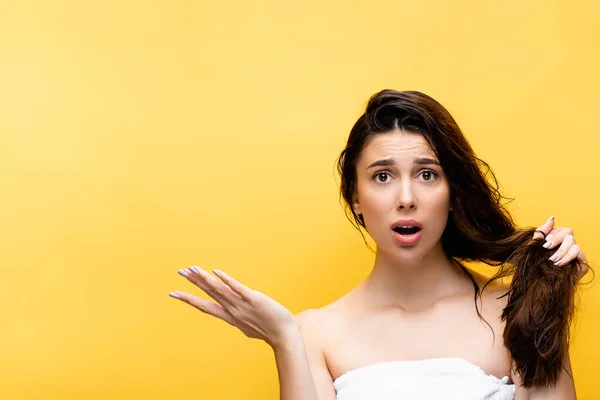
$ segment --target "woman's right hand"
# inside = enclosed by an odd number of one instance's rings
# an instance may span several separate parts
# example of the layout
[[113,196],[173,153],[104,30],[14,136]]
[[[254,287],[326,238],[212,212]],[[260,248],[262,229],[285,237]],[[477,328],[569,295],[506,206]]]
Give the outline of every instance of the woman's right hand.
[[195,266],[177,271],[183,276],[213,298],[216,302],[205,300],[191,294],[180,291],[171,292],[170,296],[177,298],[203,312],[218,318],[240,329],[247,337],[260,339],[265,341],[273,348],[282,345],[289,335],[299,332],[299,326],[293,314],[282,305],[262,293],[247,287],[220,271],[214,270],[215,275],[219,276],[221,280],[215,278],[207,272]]

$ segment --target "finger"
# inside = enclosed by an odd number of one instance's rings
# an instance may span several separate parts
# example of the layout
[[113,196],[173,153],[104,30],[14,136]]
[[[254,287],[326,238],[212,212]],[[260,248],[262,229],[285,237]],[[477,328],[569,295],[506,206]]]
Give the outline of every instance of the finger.
[[218,270],[213,270],[214,273],[229,287],[244,300],[249,301],[251,300],[251,297],[254,292],[252,289],[242,284],[233,278],[222,271]]
[[179,273],[186,277],[191,282],[197,286],[208,295],[226,308],[231,308],[236,302],[241,301],[241,298],[228,287],[210,274],[197,266],[192,266],[187,269],[179,270]]
[[577,259],[581,262],[587,264],[587,259],[584,253],[581,249],[578,250],[580,250],[577,256]]
[[[578,265],[578,280],[582,278],[589,270],[589,266],[587,262],[587,259],[585,255],[579,246],[575,244],[573,247],[576,247],[578,251],[576,257],[576,258],[578,262],[577,267]],[[567,258],[565,256],[563,259]]]
[[556,259],[555,265],[564,265],[573,260],[576,259],[580,250],[579,246],[577,244],[573,244],[568,250],[564,256],[560,259]]
[[566,236],[569,235],[573,236],[573,230],[570,228],[559,228],[555,231],[546,236],[546,241],[543,246],[548,249],[551,249],[555,247],[559,244],[562,243]]
[[563,258],[568,251],[574,244],[574,239],[572,235],[566,235],[560,246],[553,256],[552,256],[548,259],[553,262],[557,266],[557,262]]
[[[534,232],[534,239],[541,238],[543,238],[548,235],[551,231],[554,225],[554,218],[552,215],[545,223],[536,229],[536,232]],[[537,231],[541,231],[542,232],[537,232]]]
[[205,313],[216,317],[223,320],[231,325],[236,326],[233,318],[229,312],[225,308],[219,304],[211,301],[205,300],[191,294],[185,292],[177,291],[169,293],[170,296],[190,305],[201,311]]
[[[583,261],[578,263],[578,280],[582,278],[585,274],[586,275],[589,270],[589,266],[587,263],[587,261]],[[578,258],[580,261],[579,257]]]
[[240,303],[243,299],[228,286],[218,279],[206,271],[201,268],[196,266],[193,266],[189,269],[200,279],[199,284],[204,284],[207,288],[207,294],[208,294],[227,308],[230,309]]

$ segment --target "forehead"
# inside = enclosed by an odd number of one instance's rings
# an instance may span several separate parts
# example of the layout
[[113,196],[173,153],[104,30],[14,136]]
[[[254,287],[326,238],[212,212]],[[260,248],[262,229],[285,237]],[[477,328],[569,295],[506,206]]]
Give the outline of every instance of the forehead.
[[436,155],[422,135],[417,133],[402,131],[393,131],[374,135],[363,148],[361,154],[359,163],[364,162],[368,162],[383,158],[392,157],[399,159],[411,159],[417,157],[428,157],[437,160]]

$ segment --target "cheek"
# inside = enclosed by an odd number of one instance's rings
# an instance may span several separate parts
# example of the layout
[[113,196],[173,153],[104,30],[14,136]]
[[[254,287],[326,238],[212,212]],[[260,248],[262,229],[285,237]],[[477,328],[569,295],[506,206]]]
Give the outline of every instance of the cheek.
[[382,215],[389,217],[390,210],[393,210],[395,201],[393,193],[388,193],[384,190],[373,190],[368,192],[366,190],[364,195],[361,199],[361,207],[364,213],[369,215],[372,218],[377,218]]
[[443,189],[435,195],[429,196],[427,198],[428,203],[426,207],[429,211],[429,218],[431,226],[435,226],[441,232],[444,230],[447,223],[447,219],[449,212],[450,203],[449,194],[449,190]]
[[423,201],[429,202],[431,207],[438,211],[446,212],[450,205],[450,192],[449,187],[445,184],[444,184],[437,187],[433,190],[428,191],[422,198]]
[[444,214],[449,212],[450,203],[449,199],[447,195],[445,195],[438,198],[433,199],[433,203],[432,208],[434,208],[436,213]]
[[387,230],[388,221],[394,208],[394,197],[382,191],[363,191],[363,192],[359,199],[360,205],[367,231],[372,235],[379,236],[378,232]]

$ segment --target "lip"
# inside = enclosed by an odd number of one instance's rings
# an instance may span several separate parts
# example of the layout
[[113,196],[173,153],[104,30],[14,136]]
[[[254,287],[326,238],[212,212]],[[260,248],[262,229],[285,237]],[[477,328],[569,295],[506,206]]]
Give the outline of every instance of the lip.
[[393,234],[394,241],[400,245],[407,246],[411,246],[416,244],[420,239],[422,235],[422,230],[419,231],[411,235],[402,235],[394,231],[392,231],[392,236]]
[[422,229],[422,225],[416,220],[412,219],[402,219],[394,222],[391,227],[392,230],[397,227],[400,226],[414,226]]
[[[422,235],[422,226],[417,220],[411,219],[402,219],[394,222],[391,227],[394,240],[397,244],[404,246],[411,246],[417,243],[420,239]],[[393,230],[395,228],[399,226],[412,226],[420,228],[419,231],[411,235],[402,235]]]

